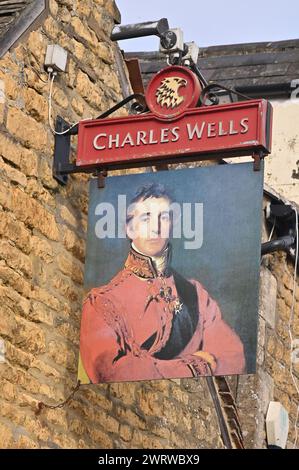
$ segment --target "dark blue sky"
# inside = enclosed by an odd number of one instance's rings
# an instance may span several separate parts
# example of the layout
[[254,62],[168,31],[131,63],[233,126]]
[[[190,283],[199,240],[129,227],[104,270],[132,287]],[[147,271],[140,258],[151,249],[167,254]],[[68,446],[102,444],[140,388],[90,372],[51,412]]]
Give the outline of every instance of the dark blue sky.
[[[207,2],[192,0],[149,0],[145,1],[139,0],[115,0],[122,15],[122,24],[134,23],[138,22],[155,20],[165,17],[169,19],[170,28],[179,27],[183,29],[185,42],[194,41],[200,46],[266,41],[274,41],[299,38],[299,29],[298,25],[299,5],[298,0],[287,0],[283,1],[273,0],[215,0],[211,2]],[[123,41],[119,44],[125,51],[158,50],[159,40],[155,37]]]

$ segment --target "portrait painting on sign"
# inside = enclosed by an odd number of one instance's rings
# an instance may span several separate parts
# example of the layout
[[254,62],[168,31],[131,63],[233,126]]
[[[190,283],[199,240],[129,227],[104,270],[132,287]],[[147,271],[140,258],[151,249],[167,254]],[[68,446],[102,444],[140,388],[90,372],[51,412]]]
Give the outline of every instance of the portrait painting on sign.
[[91,180],[85,276],[86,295],[83,304],[82,312],[78,379],[83,383],[97,383],[253,373],[255,369],[260,251],[261,211],[263,172],[253,172],[251,163],[109,177],[104,188],[98,189],[97,179]]

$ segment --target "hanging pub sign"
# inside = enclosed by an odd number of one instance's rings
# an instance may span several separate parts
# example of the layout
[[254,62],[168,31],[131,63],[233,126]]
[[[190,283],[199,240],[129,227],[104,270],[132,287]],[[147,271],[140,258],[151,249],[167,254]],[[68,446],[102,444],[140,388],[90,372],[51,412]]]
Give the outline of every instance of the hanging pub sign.
[[228,165],[216,165],[207,167],[108,177],[104,188],[99,189],[96,177],[90,183],[88,232],[85,268],[85,284],[86,292],[82,313],[79,368],[78,379],[83,383],[95,383],[255,373],[258,308],[258,289],[260,264],[263,176],[263,163],[260,171],[252,172],[252,162]]
[[83,169],[91,167],[118,168],[133,166],[148,165],[154,162],[187,161],[215,157],[229,157],[246,155],[261,152],[265,155],[270,152],[272,107],[266,100],[251,100],[225,105],[196,107],[202,90],[195,74],[186,67],[172,66],[161,71],[153,78],[147,89],[146,100],[149,112],[135,116],[85,121],[79,122],[77,166]]
[[[60,175],[75,171],[99,173],[104,170],[208,159],[252,155],[255,161],[253,172],[251,163],[107,177],[104,185],[96,178],[91,179],[85,277],[86,294],[82,314],[78,378],[81,383],[96,383],[254,373],[256,357],[262,197],[263,189],[263,157],[271,151],[272,107],[266,100],[251,100],[219,105],[205,106],[203,98],[204,92],[196,75],[186,67],[170,66],[158,73],[149,84],[146,95],[146,110],[140,114],[121,118],[101,119],[80,122],[78,128],[78,147],[76,163],[60,163]],[[63,135],[56,142],[56,156],[63,148]]]

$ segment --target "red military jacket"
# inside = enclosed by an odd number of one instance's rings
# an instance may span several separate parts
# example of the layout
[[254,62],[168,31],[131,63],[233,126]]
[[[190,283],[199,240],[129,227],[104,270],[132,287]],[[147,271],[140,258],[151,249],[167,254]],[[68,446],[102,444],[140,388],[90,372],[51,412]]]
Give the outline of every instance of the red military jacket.
[[[227,375],[244,373],[245,365],[243,346],[238,336],[223,320],[219,307],[200,283],[195,280],[186,280],[171,270],[162,276],[158,276],[151,259],[131,249],[124,268],[107,285],[92,289],[84,301],[81,327],[80,350],[82,363],[91,383],[144,380],[170,378],[196,377],[206,375]],[[178,292],[178,285],[187,292],[184,300]],[[193,304],[189,300],[193,296]]]

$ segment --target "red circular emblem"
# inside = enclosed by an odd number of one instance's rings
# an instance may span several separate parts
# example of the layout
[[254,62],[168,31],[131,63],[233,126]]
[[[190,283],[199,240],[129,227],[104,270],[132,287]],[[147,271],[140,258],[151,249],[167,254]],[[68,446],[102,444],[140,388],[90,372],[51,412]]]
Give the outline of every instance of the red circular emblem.
[[160,71],[153,77],[148,86],[146,93],[146,99],[148,107],[152,113],[162,119],[171,120],[180,116],[186,109],[194,107],[197,105],[200,95],[202,89],[201,88],[198,78],[192,71],[185,67],[179,66],[170,66]]

